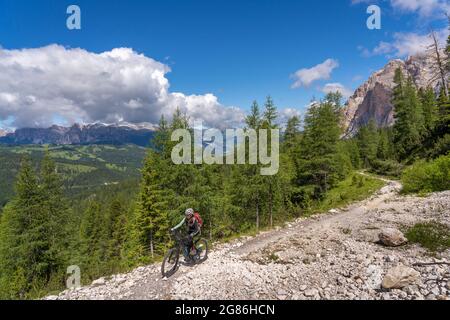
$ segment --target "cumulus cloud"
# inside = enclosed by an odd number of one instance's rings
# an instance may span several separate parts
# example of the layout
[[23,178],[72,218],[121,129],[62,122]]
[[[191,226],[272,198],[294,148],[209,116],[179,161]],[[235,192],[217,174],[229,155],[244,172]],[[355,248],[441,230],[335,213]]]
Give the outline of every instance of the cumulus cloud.
[[331,92],[340,92],[344,98],[346,98],[350,97],[353,93],[351,89],[346,88],[343,84],[339,83],[328,83],[322,88],[322,92],[326,94],[330,93]]
[[292,87],[293,89],[303,87],[308,87],[316,81],[321,80],[326,80],[330,79],[332,71],[339,66],[339,62],[334,59],[327,59],[326,61],[311,68],[304,68],[297,71],[291,76],[295,81]]
[[[450,5],[448,0],[389,0],[389,4],[394,11],[401,14],[408,13],[417,13],[420,18],[433,19],[445,19],[445,14],[450,11]],[[351,5],[364,4],[369,4],[380,3],[380,0],[351,0]]]
[[[403,57],[421,54],[423,54],[432,43],[432,40],[429,34],[407,33],[395,33],[393,36],[393,40],[389,42],[385,41],[380,42],[372,51],[362,47],[357,48],[362,52],[362,56],[368,57],[378,55],[385,55],[389,58],[398,57]],[[441,45],[445,44],[448,34],[448,30],[445,28],[436,32],[437,39]]]
[[351,0],[351,4],[353,5],[362,4],[368,4],[370,3],[371,4],[379,2],[376,0]]
[[171,70],[168,66],[127,48],[118,48],[99,54],[80,49],[70,49],[57,45],[51,45],[42,48],[15,50],[0,49],[0,122],[6,119],[13,119],[11,125],[15,127],[43,127],[51,125],[55,118],[62,119],[67,123],[100,121],[109,123],[122,122],[139,123],[143,122],[156,123],[162,114],[170,116],[177,107],[193,119],[204,120],[206,125],[216,127],[231,126],[241,122],[244,116],[243,111],[236,107],[227,107],[220,104],[216,96],[212,94],[198,95],[188,95],[169,91],[170,84],[165,75]]
[[437,18],[444,18],[443,12],[444,14],[450,10],[450,6],[447,0],[391,0],[391,5],[393,8],[402,12],[417,12],[420,16],[425,17],[429,17],[435,15],[442,14],[442,16]]

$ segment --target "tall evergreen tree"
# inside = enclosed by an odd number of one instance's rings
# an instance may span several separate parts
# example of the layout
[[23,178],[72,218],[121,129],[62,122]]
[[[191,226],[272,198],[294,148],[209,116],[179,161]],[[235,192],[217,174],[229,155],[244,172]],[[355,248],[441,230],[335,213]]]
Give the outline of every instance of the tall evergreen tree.
[[258,101],[254,101],[251,107],[251,111],[250,115],[247,116],[245,121],[246,121],[248,127],[255,130],[259,128],[261,124],[260,112],[258,103],[256,102]]
[[424,120],[424,126],[429,134],[434,128],[438,119],[438,112],[437,103],[434,91],[430,86],[426,89],[419,89],[419,96],[421,104],[422,104]]
[[[10,298],[24,298],[31,289],[41,288],[47,285],[52,276],[56,276],[63,265],[64,260],[62,253],[64,248],[65,230],[67,211],[59,178],[56,173],[56,169],[47,152],[41,166],[41,177],[40,182],[27,156],[22,161],[16,184],[16,196],[7,206],[1,218],[0,229],[1,244],[0,249],[0,272],[1,282],[11,289],[6,293]],[[17,279],[24,283],[11,283],[10,279]]]
[[268,96],[265,103],[265,109],[263,117],[263,121],[266,127],[269,128],[276,128],[277,124],[275,123],[278,116],[277,109],[271,96]]
[[379,143],[379,136],[375,120],[371,119],[367,125],[361,128],[357,135],[360,153],[364,166],[367,168],[371,166],[371,162],[377,158],[377,155]]
[[41,163],[41,181],[42,203],[45,216],[45,220],[44,224],[48,224],[46,234],[49,249],[47,254],[49,261],[49,266],[48,275],[52,274],[63,268],[68,258],[66,255],[70,240],[68,226],[72,222],[68,203],[64,195],[62,179],[58,173],[55,163],[51,158],[47,149],[45,155]]
[[450,100],[445,94],[444,90],[441,89],[438,99],[437,104],[438,104],[439,116],[440,120],[438,121],[442,124],[446,125],[450,125]]
[[394,80],[395,84],[393,99],[395,123],[394,126],[394,141],[396,150],[399,160],[403,160],[407,158],[415,148],[419,147],[425,132],[424,118],[422,106],[418,97],[416,88],[411,78],[410,78],[405,81],[401,70],[397,68]]
[[106,231],[107,233],[106,224],[106,218],[103,214],[101,204],[95,199],[91,199],[88,207],[84,212],[80,227],[80,248],[82,260],[81,265],[82,269],[86,271],[82,274],[90,280],[92,280],[101,275],[105,267],[105,264],[107,252]]
[[339,174],[336,159],[338,152],[337,148],[341,133],[340,120],[340,103],[334,100],[334,95],[328,95],[322,103],[312,105],[308,110],[305,117],[303,138],[299,148],[300,158],[297,165],[298,169],[298,182],[302,185],[311,185],[315,186],[315,196],[321,196],[328,191],[333,184],[337,182]]
[[139,195],[133,228],[133,256],[136,261],[141,262],[148,261],[149,254],[153,259],[156,254],[162,254],[168,239],[169,224],[167,209],[167,203],[165,199],[166,192],[160,185],[161,181],[164,181],[162,176],[165,172],[161,171],[160,162],[158,158],[158,154],[150,150],[142,170],[142,175],[141,190]]
[[294,116],[290,118],[289,117],[287,124],[284,134],[284,149],[288,150],[292,150],[299,141],[300,130],[299,128],[300,124],[300,120],[298,116]]
[[391,151],[389,138],[388,131],[385,129],[381,129],[379,132],[379,136],[377,150],[377,158],[381,160],[386,160],[391,159],[392,155]]
[[119,199],[114,199],[110,206],[108,214],[107,225],[108,226],[107,239],[109,242],[108,246],[109,246],[108,258],[112,260],[113,262],[117,262],[120,258],[125,239],[126,232],[125,228],[127,220],[126,211]]
[[16,197],[6,206],[1,217],[0,232],[0,269],[1,281],[3,289],[2,296],[7,299],[25,298],[27,293],[30,289],[30,283],[33,279],[37,271],[34,261],[40,259],[36,257],[37,249],[41,245],[36,242],[36,237],[30,231],[35,224],[34,219],[36,214],[41,214],[41,196],[37,177],[32,167],[29,159],[26,156],[22,161],[15,188],[16,192]]
[[[231,187],[229,192],[231,197],[231,201],[235,206],[236,214],[234,216],[237,223],[245,224],[247,219],[243,220],[241,216],[245,215],[244,210],[249,210],[250,212],[254,212],[254,216],[255,226],[257,230],[260,228],[262,211],[263,207],[264,193],[263,179],[259,174],[260,164],[247,165],[233,166],[231,173]],[[252,106],[250,115],[246,119],[246,128],[256,130],[257,134],[262,127],[264,121],[261,115],[257,102],[255,101]],[[249,150],[245,150],[247,156]],[[239,215],[241,219],[236,219]]]

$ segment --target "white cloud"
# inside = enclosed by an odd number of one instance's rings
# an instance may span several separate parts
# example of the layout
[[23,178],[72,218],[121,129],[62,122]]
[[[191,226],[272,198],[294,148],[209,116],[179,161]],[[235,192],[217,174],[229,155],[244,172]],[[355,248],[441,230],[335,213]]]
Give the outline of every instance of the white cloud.
[[[390,5],[393,10],[400,14],[418,13],[419,17],[423,19],[423,18],[435,20],[440,20],[445,19],[445,14],[450,11],[450,5],[448,0],[389,0]],[[352,5],[363,4],[373,4],[383,2],[379,0],[352,0],[351,3]]]
[[11,125],[15,127],[39,127],[51,125],[55,117],[64,119],[67,123],[100,121],[109,123],[124,121],[132,123],[150,122],[157,123],[161,113],[170,116],[178,106],[193,119],[203,119],[206,125],[218,127],[231,126],[242,121],[244,114],[239,108],[222,106],[214,94],[196,95],[186,95],[182,93],[173,93],[169,91],[170,84],[165,75],[171,70],[168,66],[127,48],[118,48],[111,51],[98,54],[81,49],[70,49],[57,45],[52,45],[40,48],[17,50],[8,50],[0,48],[0,121],[13,118]]
[[[367,57],[377,55],[385,55],[389,58],[398,57],[403,57],[421,54],[423,54],[432,43],[431,38],[429,34],[405,33],[395,33],[393,36],[393,41],[389,42],[383,41],[378,44],[372,51],[362,47],[359,48],[363,56]],[[445,28],[436,32],[437,37],[440,44],[444,45],[448,36],[448,30]]]
[[425,17],[429,17],[435,15],[441,15],[440,17],[435,17],[441,19],[445,17],[443,14],[450,10],[450,6],[447,0],[391,0],[390,2],[392,7],[397,10],[408,13],[413,12],[417,12],[420,16]]
[[313,82],[320,80],[326,80],[330,79],[332,71],[339,66],[339,62],[334,59],[327,59],[326,61],[311,68],[307,69],[308,68],[301,69],[297,71],[291,76],[295,81],[291,88],[309,87]]
[[372,0],[353,0],[351,1],[352,5],[354,5],[364,3],[372,3],[377,1],[375,0],[376,1]]
[[301,119],[301,113],[298,109],[289,107],[285,107],[287,108],[281,109],[278,113],[278,121],[277,121],[280,128],[283,130],[285,129],[287,124],[289,120],[290,119],[295,116]]
[[283,125],[291,118],[295,116],[299,117],[300,119],[301,115],[300,111],[294,108],[288,108],[281,109],[278,115],[279,115],[279,122]]
[[332,92],[340,92],[344,98],[346,98],[350,97],[353,93],[354,92],[350,89],[346,88],[343,84],[339,83],[328,83],[322,88],[322,92],[326,94]]

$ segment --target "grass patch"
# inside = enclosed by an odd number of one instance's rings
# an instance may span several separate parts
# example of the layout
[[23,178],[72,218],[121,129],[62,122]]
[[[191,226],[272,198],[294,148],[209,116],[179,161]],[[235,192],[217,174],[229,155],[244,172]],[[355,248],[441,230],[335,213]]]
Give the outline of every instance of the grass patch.
[[412,227],[406,232],[406,236],[409,242],[419,244],[423,247],[433,252],[447,250],[445,249],[450,248],[450,229],[447,225],[436,222],[430,222],[426,223],[421,223],[417,224]]
[[76,161],[81,159],[80,155],[73,151],[61,150],[53,150],[51,151],[50,152],[50,156],[55,159],[63,159],[67,160]]
[[97,168],[85,165],[76,164],[62,163],[58,163],[57,166],[63,173],[70,174],[89,173],[95,171],[96,169]]
[[345,228],[341,230],[343,234],[348,235],[350,235],[352,232],[352,230],[348,228]]
[[107,163],[106,166],[108,169],[117,171],[121,172],[125,172],[126,170],[126,168],[117,166],[117,165],[109,163]]
[[274,253],[271,253],[268,257],[269,260],[273,262],[275,262],[279,261],[279,257]]
[[334,188],[328,192],[324,199],[312,206],[312,213],[327,211],[331,209],[345,206],[353,202],[360,201],[365,199],[383,187],[386,184],[381,180],[371,176],[367,176],[356,173],[354,173],[341,182]]
[[450,189],[450,155],[443,156],[432,161],[428,162],[422,160],[417,162],[413,165],[404,171],[401,179],[403,184],[403,193],[413,193],[426,194],[432,192],[444,191]]

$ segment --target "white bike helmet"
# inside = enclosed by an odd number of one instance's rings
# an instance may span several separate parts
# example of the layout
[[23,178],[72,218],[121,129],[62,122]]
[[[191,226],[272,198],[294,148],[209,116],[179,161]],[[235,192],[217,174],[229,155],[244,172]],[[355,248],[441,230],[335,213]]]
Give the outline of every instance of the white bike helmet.
[[190,208],[185,211],[185,215],[187,218],[191,218],[194,214],[194,210],[191,208]]

